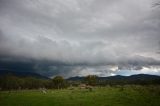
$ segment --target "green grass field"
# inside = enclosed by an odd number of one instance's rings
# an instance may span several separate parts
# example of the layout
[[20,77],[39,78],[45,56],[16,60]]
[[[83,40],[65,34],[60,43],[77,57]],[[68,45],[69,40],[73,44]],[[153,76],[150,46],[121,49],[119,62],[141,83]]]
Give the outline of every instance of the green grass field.
[[67,89],[59,90],[47,90],[47,94],[43,93],[39,90],[31,90],[11,91],[1,91],[0,94],[0,106],[160,106],[160,87],[158,86],[151,86],[147,87],[139,86],[127,86],[123,87],[105,87],[99,88],[97,87],[92,90],[94,91],[90,91],[86,89],[83,89],[75,88],[71,90]]

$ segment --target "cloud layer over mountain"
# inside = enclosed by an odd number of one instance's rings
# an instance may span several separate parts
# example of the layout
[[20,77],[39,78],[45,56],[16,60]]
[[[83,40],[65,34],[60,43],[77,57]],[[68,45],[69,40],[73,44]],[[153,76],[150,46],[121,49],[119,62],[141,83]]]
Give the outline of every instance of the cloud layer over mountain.
[[[12,65],[18,63],[25,64],[24,68],[28,66],[26,64],[30,64],[28,71],[34,71],[48,76],[61,75],[68,77],[71,76],[93,74],[104,76],[118,74],[128,75],[128,73],[132,74],[131,70],[139,70],[138,73],[147,73],[160,74],[160,32],[160,8],[151,6],[157,0],[139,0],[137,1],[129,0],[67,0],[0,0],[0,69],[22,70],[18,64],[13,69]],[[142,71],[144,70],[151,70],[149,71]],[[111,69],[116,69],[116,71]]]

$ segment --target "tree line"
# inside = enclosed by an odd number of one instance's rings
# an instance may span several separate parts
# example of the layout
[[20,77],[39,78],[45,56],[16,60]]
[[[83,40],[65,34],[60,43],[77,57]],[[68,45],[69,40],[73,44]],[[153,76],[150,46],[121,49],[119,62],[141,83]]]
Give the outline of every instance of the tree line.
[[112,86],[117,85],[137,84],[138,85],[151,85],[160,84],[160,77],[159,79],[145,80],[136,79],[134,80],[116,79],[115,80],[111,79],[103,80],[98,77],[94,75],[89,75],[85,77],[81,80],[79,81],[70,81],[65,79],[61,76],[57,76],[52,79],[41,79],[33,77],[20,77],[10,74],[6,74],[8,75],[0,76],[0,90],[9,90],[32,89],[46,88],[49,89],[62,89],[66,88],[70,86],[77,86],[83,83],[84,84],[92,86],[104,86],[108,85]]
[[0,76],[0,89],[3,90],[16,90],[20,89],[18,90],[23,89],[37,89],[41,88],[54,89],[60,89],[65,88],[69,86],[66,80],[63,80],[65,79],[61,76],[57,76],[52,79],[41,79],[33,77],[19,77],[11,74],[7,74],[9,75]]

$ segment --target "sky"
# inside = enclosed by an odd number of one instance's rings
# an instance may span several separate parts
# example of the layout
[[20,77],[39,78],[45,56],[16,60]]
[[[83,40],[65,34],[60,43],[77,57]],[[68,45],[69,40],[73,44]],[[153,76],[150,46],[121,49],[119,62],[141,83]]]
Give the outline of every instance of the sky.
[[155,2],[160,2],[159,0],[82,0],[0,0],[0,70],[25,71],[38,73],[45,76],[52,77],[57,75],[61,75],[65,77],[92,75],[105,76],[118,75],[149,74],[160,75],[160,6],[154,6]]

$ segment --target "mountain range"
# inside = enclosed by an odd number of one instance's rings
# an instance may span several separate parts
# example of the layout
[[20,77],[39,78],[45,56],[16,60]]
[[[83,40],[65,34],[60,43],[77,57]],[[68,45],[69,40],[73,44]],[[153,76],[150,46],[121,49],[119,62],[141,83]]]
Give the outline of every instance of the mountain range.
[[[143,74],[134,74],[136,75],[126,76],[119,75],[104,77],[97,77],[98,80],[149,80],[160,79],[160,76],[155,75]],[[86,77],[81,77],[77,76],[75,77],[71,77],[66,80],[73,81],[79,81],[84,79]]]
[[[123,80],[131,80],[129,81],[136,80],[155,80],[160,79],[160,76],[155,75],[143,74],[135,74],[137,75],[125,76],[119,75],[104,77],[97,77],[98,80],[110,80],[114,81]],[[24,72],[16,71],[4,70],[0,70],[0,76],[4,76],[5,75],[10,74],[20,77],[34,77],[42,79],[51,79],[47,77],[34,72]],[[78,76],[74,76],[76,77],[71,77],[66,79],[66,80],[71,81],[81,81],[86,77],[84,76],[80,76],[82,77]]]
[[9,74],[14,75],[20,77],[33,77],[41,79],[50,79],[48,77],[41,75],[37,73],[31,72],[24,72],[16,71],[4,70],[0,70],[0,76],[3,76]]

